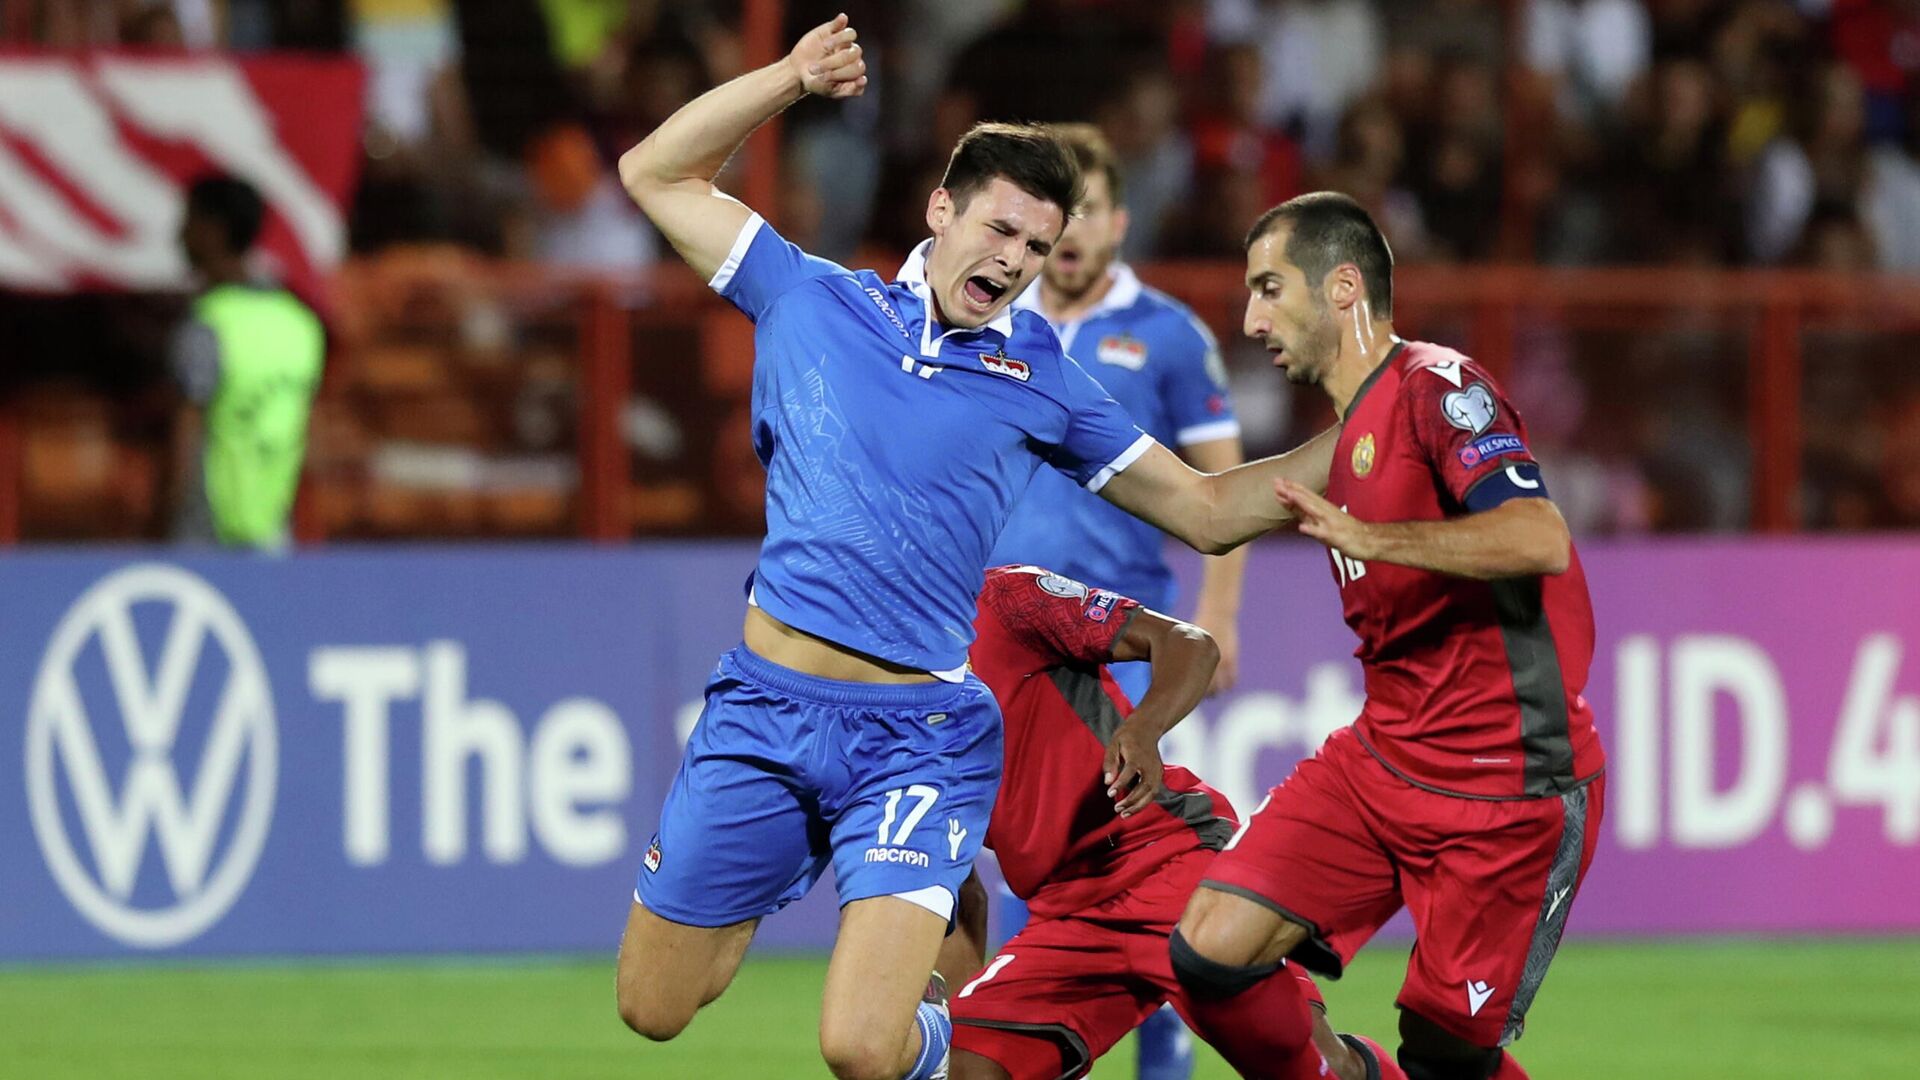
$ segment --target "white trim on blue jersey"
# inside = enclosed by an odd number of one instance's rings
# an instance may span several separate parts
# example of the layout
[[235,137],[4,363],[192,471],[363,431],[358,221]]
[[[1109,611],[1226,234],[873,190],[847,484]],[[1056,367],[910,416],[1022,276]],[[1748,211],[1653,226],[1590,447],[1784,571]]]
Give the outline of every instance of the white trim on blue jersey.
[[1155,445],[1156,441],[1150,435],[1142,434],[1129,447],[1093,476],[1085,485],[1088,492],[1097,493],[1115,476],[1129,467]]
[[722,294],[734,276],[752,243],[765,223],[762,216],[754,211],[742,227],[724,261],[708,282],[710,289]]

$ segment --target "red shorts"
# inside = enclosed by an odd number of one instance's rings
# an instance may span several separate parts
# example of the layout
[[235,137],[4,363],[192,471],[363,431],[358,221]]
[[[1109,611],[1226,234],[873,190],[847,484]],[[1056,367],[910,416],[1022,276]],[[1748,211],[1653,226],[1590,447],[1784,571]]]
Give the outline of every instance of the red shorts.
[[[983,970],[957,991],[950,1002],[955,1027],[952,1046],[995,1061],[1016,1080],[1047,1080],[1084,1076],[1094,1062],[1167,1001],[1192,1025],[1184,993],[1171,968],[1168,941],[1192,893],[1216,856],[1202,849],[1182,855],[1125,893],[1072,914],[1031,922],[1003,946]],[[1292,966],[1312,1002],[1321,997],[1305,973]]]
[[1248,897],[1309,928],[1312,938],[1293,955],[1311,970],[1336,977],[1359,948],[1403,906],[1409,908],[1418,938],[1397,1003],[1480,1046],[1506,1045],[1516,1039],[1560,940],[1567,913],[1592,858],[1603,810],[1604,776],[1559,797],[1502,801],[1452,796],[1417,787],[1392,772],[1369,752],[1350,728],[1338,731],[1263,802],[1206,873],[1206,886]]

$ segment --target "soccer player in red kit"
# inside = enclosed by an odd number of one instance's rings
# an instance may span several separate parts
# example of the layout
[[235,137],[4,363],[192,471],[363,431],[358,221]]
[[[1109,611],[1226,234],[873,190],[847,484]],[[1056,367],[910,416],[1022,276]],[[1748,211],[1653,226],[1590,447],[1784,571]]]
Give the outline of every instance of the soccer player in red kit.
[[1602,811],[1604,755],[1583,695],[1595,634],[1584,574],[1517,414],[1489,374],[1457,351],[1395,337],[1392,324],[1391,253],[1370,216],[1348,197],[1324,191],[1283,202],[1260,219],[1247,238],[1247,334],[1264,342],[1290,381],[1322,386],[1344,420],[1325,499],[1286,482],[1275,489],[1305,534],[1327,545],[1347,621],[1359,637],[1366,696],[1364,711],[1268,795],[1241,833],[1209,867],[1170,944],[1218,964],[1257,973],[1287,956],[1335,977],[1358,948],[1403,905],[1411,911],[1418,938],[1401,992],[1399,1063],[1414,1080],[1505,1080],[1526,1075],[1503,1049],[1516,1039],[1561,937],[1569,906],[1592,857]]
[[[963,887],[957,925],[941,954],[940,972],[954,985],[952,1080],[1051,1080],[1079,1075],[1165,1001],[1247,1077],[1320,1078],[1332,1074],[1348,1080],[1401,1077],[1374,1043],[1335,1034],[1308,1006],[1319,994],[1298,967],[1272,973],[1259,1022],[1219,1013],[1205,987],[1194,987],[1169,961],[1168,936],[1206,867],[1239,827],[1227,799],[1184,768],[1161,765],[1156,743],[1205,696],[1220,653],[1206,632],[1142,607],[1137,602],[1033,566],[990,569],[979,597],[971,664],[1001,705],[1005,726],[1005,772],[986,836],[1010,888],[1030,905],[1031,921],[983,968],[987,899],[975,876]],[[1104,665],[1128,660],[1150,660],[1152,680],[1136,709]]]

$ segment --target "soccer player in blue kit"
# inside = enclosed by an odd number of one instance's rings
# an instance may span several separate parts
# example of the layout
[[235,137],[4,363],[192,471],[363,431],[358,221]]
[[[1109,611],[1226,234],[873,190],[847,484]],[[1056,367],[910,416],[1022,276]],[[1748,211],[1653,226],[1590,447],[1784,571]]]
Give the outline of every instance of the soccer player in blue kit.
[[[1240,431],[1228,397],[1224,366],[1215,338],[1187,307],[1146,285],[1117,257],[1128,227],[1121,172],[1103,134],[1090,124],[1060,124],[1048,129],[1073,151],[1086,188],[1080,208],[1046,262],[1039,283],[1016,299],[1014,307],[1039,313],[1052,325],[1064,346],[1158,443],[1175,448],[1196,469],[1218,473],[1243,462]],[[990,563],[1050,566],[1071,579],[1102,583],[1156,611],[1172,611],[1176,583],[1164,556],[1165,536],[1159,529],[1081,491],[1064,475],[1049,470],[1037,472],[1001,534]],[[1211,691],[1230,688],[1237,670],[1237,623],[1246,552],[1244,548],[1207,560],[1191,622],[1210,632],[1221,651]],[[1172,1008],[1163,1008],[1141,1025],[1138,1042],[1139,1080],[1181,1080],[1192,1073],[1193,1044]],[[1149,664],[1115,663],[1109,669],[1131,701],[1141,700],[1150,678]],[[1026,921],[1025,905],[1007,892],[999,905],[1004,936]]]
[[785,59],[714,88],[678,111],[620,160],[624,187],[693,269],[756,323],[751,437],[767,472],[767,534],[749,586],[742,644],[722,656],[639,872],[616,975],[620,1014],[631,1029],[656,1040],[672,1038],[732,980],[760,918],[799,898],[831,863],[842,912],[822,998],[819,1049],[836,1077],[940,1078],[951,1033],[942,987],[928,981],[957,896],[985,834],[1002,764],[1001,725],[991,693],[965,669],[977,597],[993,542],[1033,473],[1044,463],[1205,552],[1223,552],[1288,520],[1271,493],[1278,478],[1324,488],[1333,432],[1291,453],[1219,474],[1198,473],[1144,433],[1064,351],[1043,319],[1007,307],[1036,276],[1080,196],[1078,171],[1067,148],[1037,127],[984,124],[961,139],[925,215],[932,234],[893,282],[807,255],[711,182],[753,129],[809,93],[839,100],[862,92],[867,80],[855,34],[843,15],[807,33]]

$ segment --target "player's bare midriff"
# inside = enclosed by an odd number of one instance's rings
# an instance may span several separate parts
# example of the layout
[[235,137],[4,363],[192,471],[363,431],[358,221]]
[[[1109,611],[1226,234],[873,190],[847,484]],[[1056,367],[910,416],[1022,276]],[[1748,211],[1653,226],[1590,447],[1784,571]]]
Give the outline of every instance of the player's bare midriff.
[[932,681],[935,677],[927,672],[908,668],[855,651],[789,626],[757,607],[749,607],[743,631],[743,640],[748,649],[765,660],[816,677],[845,681],[894,684]]

